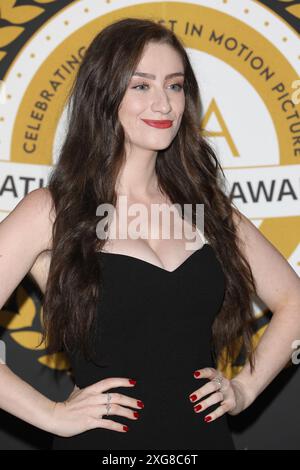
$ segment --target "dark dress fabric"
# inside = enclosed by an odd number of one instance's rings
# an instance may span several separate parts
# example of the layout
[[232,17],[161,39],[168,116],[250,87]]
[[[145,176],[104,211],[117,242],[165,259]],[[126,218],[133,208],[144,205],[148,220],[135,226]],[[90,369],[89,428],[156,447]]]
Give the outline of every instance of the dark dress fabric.
[[193,375],[194,370],[209,366],[215,367],[211,354],[211,330],[212,324],[222,305],[225,291],[225,276],[212,246],[206,242],[201,248],[193,252],[181,265],[171,272],[142,260],[128,255],[98,251],[97,256],[103,270],[103,296],[98,309],[101,334],[96,351],[97,363],[86,360],[78,353],[71,356],[70,360],[77,387],[83,388],[108,377],[134,378],[138,383],[134,386],[112,388],[110,392],[118,392],[143,401],[144,409],[130,408],[140,413],[140,418],[136,420],[114,414],[107,418],[129,426],[129,431],[125,433],[103,428],[93,429],[68,438],[54,436],[53,450],[73,449],[114,450],[185,450],[220,449],[234,450],[234,444],[228,427],[226,414],[212,422],[204,423],[204,417],[220,405],[213,405],[203,412],[197,413],[193,410],[195,403],[190,402],[189,395],[206,383],[207,379],[196,379]]

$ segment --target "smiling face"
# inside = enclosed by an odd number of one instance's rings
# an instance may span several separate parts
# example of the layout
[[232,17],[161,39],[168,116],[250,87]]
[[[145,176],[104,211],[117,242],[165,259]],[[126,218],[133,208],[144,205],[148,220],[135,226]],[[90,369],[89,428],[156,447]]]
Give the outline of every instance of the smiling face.
[[[161,150],[169,146],[176,135],[179,129],[185,105],[185,97],[183,88],[184,76],[184,69],[181,58],[175,49],[166,44],[148,43],[145,48],[141,59],[129,83],[119,109],[119,119],[125,130],[126,142],[130,142],[132,147],[156,151]],[[156,121],[173,121],[168,123],[161,123],[161,127],[154,127],[143,120]]]

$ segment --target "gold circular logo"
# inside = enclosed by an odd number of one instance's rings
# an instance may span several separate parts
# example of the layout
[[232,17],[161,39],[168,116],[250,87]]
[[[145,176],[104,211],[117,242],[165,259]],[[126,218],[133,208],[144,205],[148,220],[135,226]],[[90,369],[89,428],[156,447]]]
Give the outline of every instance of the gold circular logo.
[[[16,6],[16,0],[0,0],[1,18],[8,22],[0,30],[0,66],[9,56],[5,48],[21,39],[23,34],[30,32],[32,22],[48,11],[48,18],[30,36],[12,58],[2,77],[0,113],[0,218],[4,218],[27,192],[44,185],[52,165],[56,162],[66,125],[65,100],[88,45],[98,32],[112,22],[125,17],[150,18],[163,24],[174,31],[184,42],[197,77],[205,112],[200,118],[208,137],[215,149],[224,169],[228,184],[228,193],[239,208],[279,250],[291,264],[295,271],[300,275],[300,250],[299,239],[300,217],[299,204],[300,114],[299,103],[292,99],[293,83],[299,78],[299,37],[289,24],[269,8],[257,1],[230,2],[217,0],[178,2],[129,1],[127,6],[120,0],[97,2],[89,0],[73,1],[61,9],[58,1],[35,0],[35,5]],[[4,321],[5,313],[1,312],[0,323],[11,329],[11,336],[24,347],[33,348],[33,336],[21,331],[23,327],[12,318],[10,322]],[[267,306],[255,303],[256,314],[259,320],[256,342],[264,331],[269,321]],[[300,17],[299,5],[292,5],[282,0],[287,11],[296,17]],[[240,356],[232,370],[238,370],[244,361]],[[31,314],[29,308],[23,320],[27,324]],[[58,8],[50,14],[49,6]]]

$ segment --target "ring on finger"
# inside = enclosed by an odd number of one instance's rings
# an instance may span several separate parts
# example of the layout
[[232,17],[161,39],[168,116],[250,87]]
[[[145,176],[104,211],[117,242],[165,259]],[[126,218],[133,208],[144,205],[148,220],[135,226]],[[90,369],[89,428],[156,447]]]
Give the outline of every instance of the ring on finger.
[[219,387],[218,390],[222,390],[223,382],[223,376],[218,374],[217,376],[212,379],[212,381],[216,383]]
[[110,404],[111,399],[111,395],[109,392],[105,395],[107,395],[106,412],[107,410],[106,416],[109,416],[109,412],[111,408],[111,402]]

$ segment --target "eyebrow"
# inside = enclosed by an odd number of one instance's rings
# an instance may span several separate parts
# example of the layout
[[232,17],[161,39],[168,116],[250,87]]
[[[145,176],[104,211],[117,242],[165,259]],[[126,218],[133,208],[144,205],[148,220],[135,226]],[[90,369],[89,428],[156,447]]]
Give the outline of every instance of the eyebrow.
[[[132,75],[135,76],[139,76],[151,79],[155,79],[156,78],[155,75],[147,73],[140,72],[136,72]],[[184,73],[180,72],[175,72],[177,73],[172,73],[165,76],[165,79],[171,78],[179,76],[183,76],[184,78]]]

